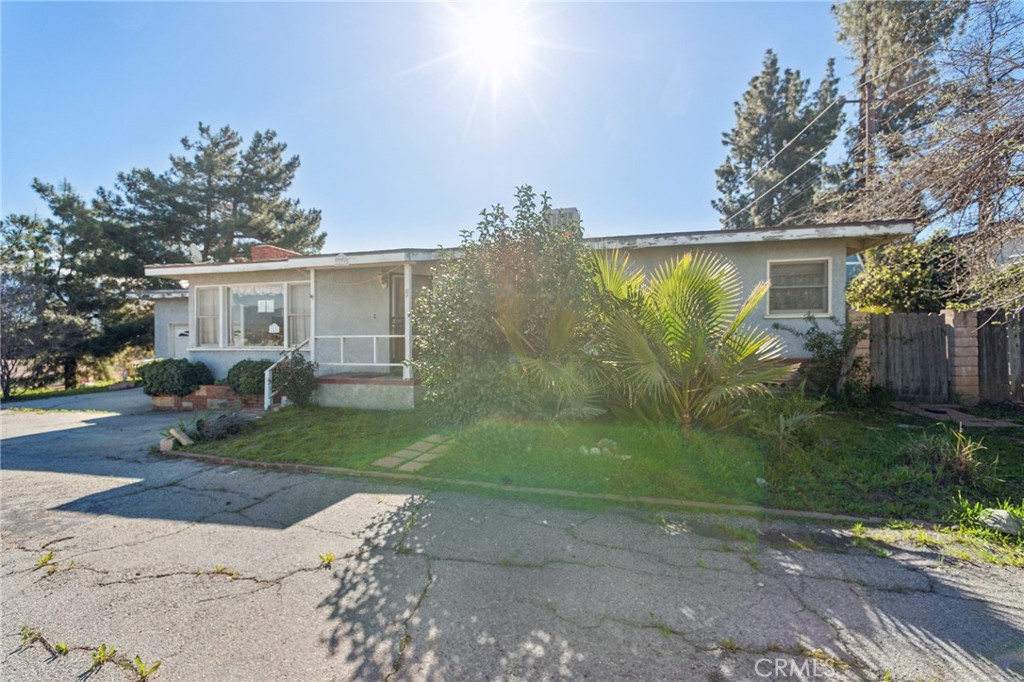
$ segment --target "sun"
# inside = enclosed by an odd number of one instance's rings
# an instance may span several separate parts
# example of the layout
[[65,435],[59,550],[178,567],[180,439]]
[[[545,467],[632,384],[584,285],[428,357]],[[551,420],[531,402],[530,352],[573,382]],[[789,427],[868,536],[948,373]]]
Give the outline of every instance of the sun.
[[500,84],[507,79],[521,77],[523,69],[529,61],[533,40],[526,17],[524,4],[496,3],[483,3],[468,6],[459,18],[457,34],[463,59],[467,65],[491,80],[492,84]]
[[479,78],[489,81],[492,93],[496,93],[509,81],[521,81],[527,68],[532,61],[532,54],[537,43],[527,11],[529,6],[525,3],[499,3],[459,4],[454,29],[455,52],[466,68],[476,72]]

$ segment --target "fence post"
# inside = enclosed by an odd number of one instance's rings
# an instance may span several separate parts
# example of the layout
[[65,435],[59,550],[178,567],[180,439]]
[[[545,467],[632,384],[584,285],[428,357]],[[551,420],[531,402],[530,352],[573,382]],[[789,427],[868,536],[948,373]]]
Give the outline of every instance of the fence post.
[[976,405],[980,400],[980,390],[977,323],[977,311],[957,311],[946,309],[942,311],[947,333],[947,355],[949,359],[950,393],[956,401],[968,405]]

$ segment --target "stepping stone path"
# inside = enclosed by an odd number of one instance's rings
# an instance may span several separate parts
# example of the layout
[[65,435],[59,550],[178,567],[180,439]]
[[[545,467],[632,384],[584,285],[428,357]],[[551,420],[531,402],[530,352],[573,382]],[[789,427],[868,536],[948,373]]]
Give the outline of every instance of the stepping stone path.
[[434,434],[401,450],[384,457],[372,463],[373,466],[398,470],[408,472],[414,472],[420,470],[430,462],[442,456],[449,448],[448,437]]

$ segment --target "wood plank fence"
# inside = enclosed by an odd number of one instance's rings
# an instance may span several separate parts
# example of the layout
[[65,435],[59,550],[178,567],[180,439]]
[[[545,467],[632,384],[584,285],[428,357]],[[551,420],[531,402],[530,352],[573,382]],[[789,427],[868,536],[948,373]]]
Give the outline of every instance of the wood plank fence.
[[1024,321],[1021,316],[1008,316],[1001,311],[961,311],[944,310],[939,313],[899,313],[887,315],[851,313],[849,322],[868,326],[868,338],[858,346],[858,354],[868,359],[873,382],[888,389],[898,399],[922,402],[1000,403],[1008,400],[1024,402]]

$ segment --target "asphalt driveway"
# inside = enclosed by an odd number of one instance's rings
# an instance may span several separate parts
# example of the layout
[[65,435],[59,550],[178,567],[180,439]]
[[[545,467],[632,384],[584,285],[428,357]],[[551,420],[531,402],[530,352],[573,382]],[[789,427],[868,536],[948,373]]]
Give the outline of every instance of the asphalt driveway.
[[[623,509],[593,513],[352,479],[213,466],[147,454],[162,429],[177,422],[177,415],[151,414],[138,390],[73,398],[50,406],[34,401],[0,412],[0,492],[2,496],[2,657],[0,680],[74,680],[89,671],[92,651],[102,643],[116,647],[120,658],[163,662],[157,677],[167,680],[549,680],[579,678],[606,680],[734,680],[797,679],[902,680],[1024,680],[1024,570],[944,562],[925,547],[892,546],[878,553],[855,547],[848,532],[818,525],[757,521],[750,518]],[[22,625],[70,647],[68,656],[52,657],[40,642],[21,647]],[[108,664],[95,673],[95,680],[133,679],[130,672]],[[334,553],[332,568],[320,568],[320,554]],[[45,568],[36,564],[49,551],[55,555]],[[85,408],[110,412],[56,411]]]

